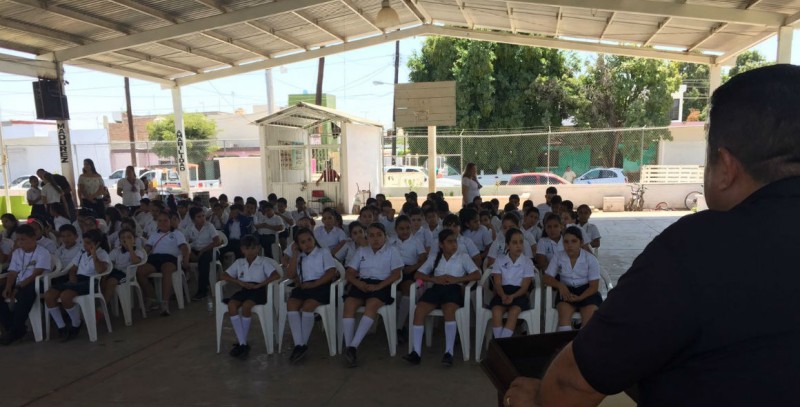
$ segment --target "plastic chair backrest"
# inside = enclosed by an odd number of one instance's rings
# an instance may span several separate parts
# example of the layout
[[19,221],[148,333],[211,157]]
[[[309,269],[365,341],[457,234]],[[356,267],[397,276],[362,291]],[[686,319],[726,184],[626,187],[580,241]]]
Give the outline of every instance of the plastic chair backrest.
[[263,257],[264,259],[265,260],[269,262],[275,269],[282,279],[285,274],[285,272],[282,266],[276,261],[275,260],[268,257]]

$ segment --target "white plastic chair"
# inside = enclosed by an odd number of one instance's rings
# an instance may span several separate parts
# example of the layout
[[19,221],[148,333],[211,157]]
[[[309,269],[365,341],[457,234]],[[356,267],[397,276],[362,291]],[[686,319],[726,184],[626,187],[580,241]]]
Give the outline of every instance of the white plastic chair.
[[[377,311],[383,322],[386,332],[390,356],[395,356],[397,345],[397,324],[396,317],[397,285],[402,281],[402,276],[391,284],[390,289],[390,296],[396,301],[389,305],[383,305]],[[339,287],[338,306],[338,320],[340,324],[343,319],[344,298],[342,298],[347,282],[343,277],[338,283]],[[338,347],[341,347],[344,339],[343,327],[339,333]],[[365,307],[361,306],[356,310],[356,314],[365,312]]]
[[[179,309],[184,309],[184,303],[190,303],[190,297],[187,278],[182,266],[182,261],[183,255],[177,257],[177,269],[172,274],[172,278],[173,288]],[[169,298],[165,299],[163,298],[162,289],[162,281],[163,275],[160,271],[149,275],[148,278],[153,279],[157,299],[161,302],[165,301],[169,301]]]
[[[465,286],[464,305],[456,310],[456,318],[457,328],[460,339],[463,357],[463,361],[468,361],[470,357],[470,335],[471,337],[470,322],[471,318],[470,311],[470,306],[472,294],[472,288],[476,285],[475,281],[471,281]],[[426,346],[431,348],[432,342],[433,317],[443,317],[442,309],[435,309],[426,316],[425,323]],[[408,327],[413,326],[414,317],[416,306],[419,287],[415,284],[411,286],[410,295],[410,305]],[[409,329],[409,336],[408,345],[409,353],[413,351],[413,330]]]
[[125,282],[120,282],[117,286],[115,290],[116,297],[114,301],[114,313],[118,318],[120,306],[121,307],[126,327],[132,325],[133,295],[134,289],[138,299],[143,318],[146,318],[146,309],[141,288],[136,280],[138,268],[147,262],[146,254],[138,263],[129,265],[126,269],[126,277]]
[[[267,285],[264,289],[267,290],[267,302],[263,305],[257,305],[252,308],[252,313],[258,317],[268,354],[274,353],[274,307],[274,291],[279,282],[275,281]],[[216,337],[216,349],[217,353],[221,353],[221,339],[224,317],[228,312],[228,308],[227,304],[223,303],[223,288],[228,282],[223,280],[215,283]],[[282,278],[284,274],[284,271],[280,264],[271,259],[265,258],[265,260],[269,261]]]
[[[34,281],[34,287],[36,296],[28,315],[29,316],[28,320],[36,342],[40,342],[44,340],[43,328],[42,330],[43,321],[42,316],[43,310],[41,293],[45,283],[44,281],[45,277],[48,273],[43,274],[45,275],[37,276]],[[59,272],[61,269],[61,264],[60,259],[54,255],[51,258],[51,269],[50,273],[55,272]],[[6,283],[7,274],[2,274],[0,277],[0,285],[4,286]]]
[[[105,271],[91,276],[89,280],[89,294],[74,297],[74,303],[80,307],[83,319],[89,335],[90,342],[97,342],[96,301],[100,301],[108,332],[112,332],[112,328],[107,306],[99,286],[100,279],[107,275],[113,270],[113,266],[111,262],[106,262],[107,267]],[[48,340],[49,338],[50,314],[46,311],[45,316],[45,322]]]
[[[211,266],[209,269],[209,281],[210,287],[216,287],[217,279],[218,278],[217,274],[223,271],[222,267],[222,263],[219,258],[220,250],[228,245],[228,239],[226,235],[221,231],[216,231],[220,239],[220,245],[214,248],[212,254],[212,259]],[[211,294],[216,296],[216,289],[214,289]]]
[[[493,334],[492,330],[488,329],[488,324],[492,317],[491,309],[487,307],[490,301],[494,297],[494,293],[489,289],[492,269],[489,269],[484,272],[479,286],[476,290],[477,294],[476,313],[475,356],[476,361],[480,361],[484,343],[488,343]],[[517,319],[522,321],[526,324],[528,334],[539,334],[541,330],[541,307],[538,294],[541,284],[538,272],[536,272],[533,282],[534,286],[530,291],[529,300],[531,308],[520,313]],[[507,318],[507,313],[503,313],[503,317]]]
[[[558,325],[558,313],[553,302],[552,295],[553,289],[547,288],[547,292],[551,295],[547,302],[548,306],[546,309],[546,329],[549,328],[548,332],[556,332]],[[602,292],[605,290],[606,294],[613,288],[613,284],[607,271],[605,271],[601,266],[600,275],[602,284],[599,284],[598,290],[605,300],[605,296]],[[581,321],[581,314],[578,312],[574,312],[572,318],[574,320]]]
[[[335,356],[337,352],[336,342],[337,334],[336,314],[337,294],[337,288],[343,279],[343,274],[341,265],[337,263],[337,267],[340,277],[331,284],[329,294],[329,304],[320,305],[313,312],[320,316],[326,336],[328,344],[330,356]],[[278,299],[276,303],[278,310],[278,325],[277,330],[278,352],[281,351],[285,327],[288,315],[287,303],[288,295],[292,288],[287,285],[294,280],[287,279],[280,282],[280,284],[276,287]]]

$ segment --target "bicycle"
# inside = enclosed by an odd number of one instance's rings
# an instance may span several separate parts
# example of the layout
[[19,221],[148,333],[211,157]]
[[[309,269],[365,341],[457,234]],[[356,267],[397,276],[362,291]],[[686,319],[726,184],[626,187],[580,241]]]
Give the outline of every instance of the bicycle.
[[645,191],[647,188],[642,185],[630,185],[631,191],[631,197],[629,201],[625,206],[625,211],[642,211],[644,204],[644,200],[643,198]]
[[666,202],[660,202],[655,206],[655,210],[658,211],[673,211],[674,209],[670,207],[668,203]]
[[684,203],[687,210],[695,210],[697,206],[698,197],[703,196],[703,192],[699,191],[693,191],[689,193],[685,196]]

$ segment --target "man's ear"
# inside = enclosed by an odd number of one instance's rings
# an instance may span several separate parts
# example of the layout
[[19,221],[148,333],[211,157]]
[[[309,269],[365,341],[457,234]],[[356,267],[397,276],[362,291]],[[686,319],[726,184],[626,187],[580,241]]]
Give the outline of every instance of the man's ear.
[[719,148],[717,160],[718,160],[717,173],[717,188],[723,191],[727,190],[733,186],[737,179],[741,177],[743,169],[739,160],[732,155],[730,151],[723,147],[724,148]]

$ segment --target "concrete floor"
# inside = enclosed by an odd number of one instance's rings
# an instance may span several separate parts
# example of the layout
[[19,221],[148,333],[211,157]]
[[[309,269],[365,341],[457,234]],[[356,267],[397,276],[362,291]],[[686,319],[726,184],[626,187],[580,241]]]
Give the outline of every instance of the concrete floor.
[[[227,320],[223,334],[223,354],[215,354],[214,317],[203,304],[195,303],[165,319],[154,314],[144,320],[135,313],[133,326],[125,327],[120,317],[112,319],[115,332],[109,333],[99,325],[99,341],[90,344],[85,329],[76,340],[68,343],[50,342],[34,343],[32,336],[0,350],[3,384],[0,388],[0,406],[101,406],[114,405],[137,406],[279,406],[404,406],[427,405],[454,406],[492,406],[497,402],[494,389],[475,361],[463,362],[458,344],[456,350],[456,364],[450,369],[441,368],[439,362],[443,349],[443,333],[435,332],[433,347],[424,349],[422,366],[410,366],[399,357],[405,353],[406,345],[399,346],[396,358],[389,357],[382,326],[365,340],[359,352],[360,366],[354,369],[344,369],[342,356],[329,357],[321,329],[311,336],[310,353],[302,363],[296,366],[289,365],[288,356],[291,351],[291,337],[287,330],[282,354],[268,355],[255,320],[250,335],[253,348],[248,361],[234,360],[226,354],[234,336]],[[684,213],[670,212],[636,214],[594,214],[593,221],[604,235],[600,256],[601,264],[616,280],[653,237]],[[607,398],[602,406],[634,406],[633,402],[624,395]]]

